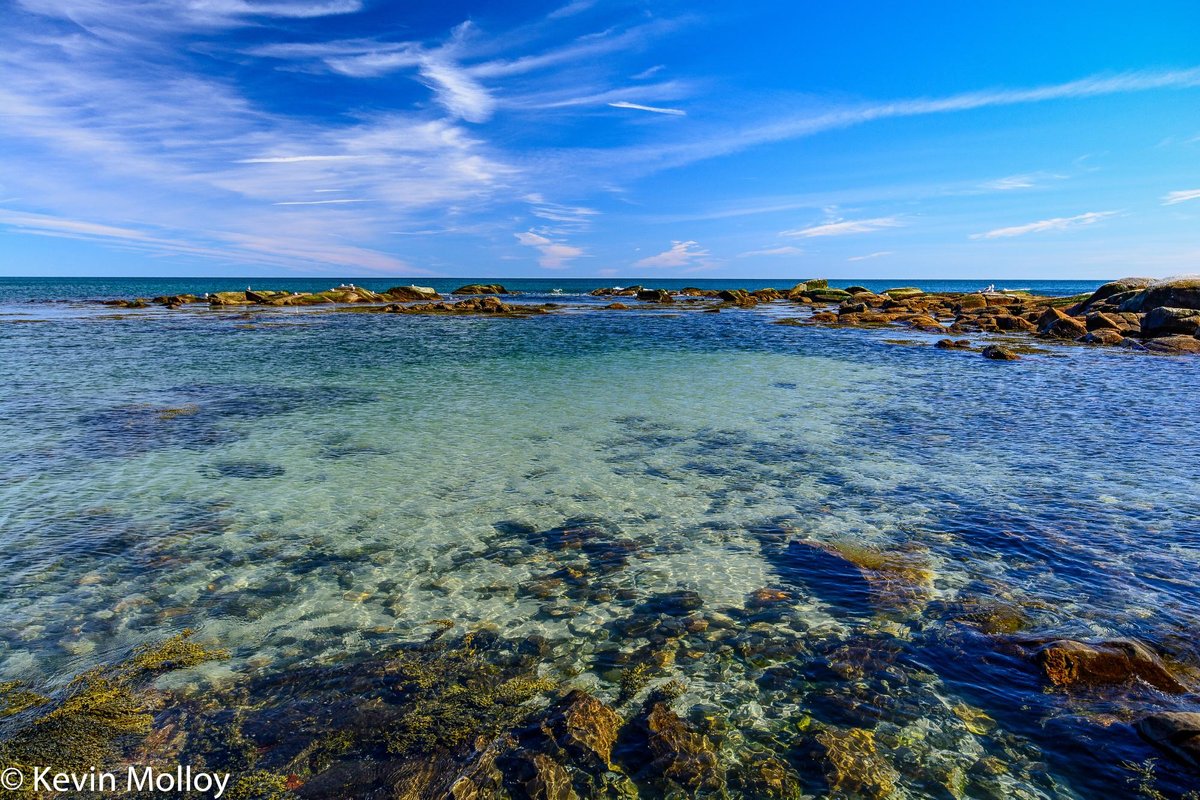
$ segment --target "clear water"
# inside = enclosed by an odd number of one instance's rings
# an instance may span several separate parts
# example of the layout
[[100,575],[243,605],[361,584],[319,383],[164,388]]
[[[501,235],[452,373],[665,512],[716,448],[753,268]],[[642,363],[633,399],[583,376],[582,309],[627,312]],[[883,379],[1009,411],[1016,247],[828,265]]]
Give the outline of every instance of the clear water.
[[[122,313],[45,300],[221,288],[221,281],[7,281],[0,284],[0,367],[0,679],[66,676],[187,626],[220,640],[234,657],[176,678],[197,684],[423,636],[434,618],[548,636],[576,684],[612,698],[607,653],[645,645],[629,621],[665,592],[695,591],[709,613],[741,612],[756,589],[786,590],[793,601],[762,616],[747,636],[793,648],[784,664],[698,647],[664,674],[688,684],[682,707],[717,708],[732,722],[730,742],[766,731],[789,748],[804,717],[875,729],[908,797],[944,796],[946,784],[990,755],[1006,767],[984,781],[995,796],[1106,797],[1126,780],[1119,762],[1156,757],[1128,724],[1141,709],[1185,706],[1187,699],[1135,692],[1117,702],[1045,692],[1036,672],[1004,643],[961,621],[962,611],[1004,601],[1024,609],[1029,637],[1137,637],[1185,662],[1200,663],[1193,629],[1200,606],[1200,499],[1196,465],[1198,362],[1065,346],[1006,365],[928,347],[923,334],[787,327],[770,323],[788,310],[778,305],[718,314],[584,311],[579,297],[562,313],[524,319],[436,318],[288,309]],[[595,597],[539,596],[524,589],[556,568],[556,553],[531,545],[530,531],[549,531],[581,519],[637,546]],[[793,565],[784,546],[791,538],[870,548],[930,571],[871,600],[848,595],[842,577]],[[980,709],[995,721],[981,727],[963,709]],[[1189,780],[1163,763],[1167,780]]]

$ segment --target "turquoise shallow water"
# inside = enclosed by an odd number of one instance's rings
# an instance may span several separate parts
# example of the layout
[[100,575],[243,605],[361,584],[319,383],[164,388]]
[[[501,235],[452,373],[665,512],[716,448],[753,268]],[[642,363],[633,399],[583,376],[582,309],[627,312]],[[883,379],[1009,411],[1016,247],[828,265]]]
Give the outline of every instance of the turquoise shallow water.
[[[391,641],[420,638],[433,618],[548,639],[574,684],[611,698],[614,657],[652,641],[640,620],[681,594],[716,618],[744,619],[730,647],[690,642],[657,679],[678,678],[688,686],[679,708],[718,711],[732,721],[727,744],[753,739],[795,748],[801,720],[874,729],[907,797],[945,796],[946,777],[992,756],[1006,766],[998,776],[970,778],[972,796],[1105,797],[1126,781],[1120,762],[1161,756],[1139,740],[1128,722],[1147,708],[1189,708],[1193,698],[1132,691],[1119,699],[1051,693],[1007,642],[962,620],[999,602],[1022,611],[1026,637],[1138,637],[1183,663],[1200,663],[1193,629],[1200,604],[1200,497],[1195,466],[1197,370],[1196,362],[1066,346],[1009,365],[931,348],[922,334],[777,326],[781,305],[716,314],[567,311],[522,320],[327,313],[305,309],[124,313],[42,301],[25,285],[5,288],[0,357],[7,379],[0,406],[0,678],[64,677],[188,626],[227,645],[233,658],[171,678],[179,684],[226,683],[257,670],[298,667],[334,653],[370,653]],[[797,558],[796,540],[884,554],[897,568],[863,594],[831,565]],[[603,575],[588,591],[538,590],[562,559],[544,541],[562,528],[599,531],[581,563]],[[60,293],[78,297],[156,293],[159,288],[107,285]],[[786,591],[788,602],[747,618],[756,591]],[[1168,788],[1195,779],[1163,763]],[[781,640],[791,649],[786,660],[761,655]],[[976,708],[992,721],[968,724]]]

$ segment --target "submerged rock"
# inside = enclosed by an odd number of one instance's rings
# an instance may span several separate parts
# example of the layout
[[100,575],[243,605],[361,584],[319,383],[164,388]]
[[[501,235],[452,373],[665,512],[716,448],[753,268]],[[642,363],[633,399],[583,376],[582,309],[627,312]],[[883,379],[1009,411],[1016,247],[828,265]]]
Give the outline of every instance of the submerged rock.
[[666,789],[683,790],[691,797],[707,793],[721,793],[725,785],[725,773],[718,760],[715,747],[708,737],[695,731],[669,707],[667,699],[657,692],[651,694],[638,718],[631,722],[626,750],[628,759],[636,766],[636,777]]
[[1014,361],[1020,359],[1020,356],[1009,348],[999,345],[989,345],[983,349],[981,355],[985,358],[993,360]]
[[1042,645],[1036,652],[1035,659],[1050,683],[1063,688],[1120,684],[1139,680],[1165,692],[1180,693],[1188,690],[1168,669],[1160,657],[1144,645],[1134,640],[1119,639],[1093,644],[1071,640],[1057,640]]
[[1148,741],[1178,759],[1200,769],[1200,712],[1159,712],[1146,717],[1139,721],[1136,726],[1139,733]]
[[969,349],[970,345],[970,341],[965,339],[954,340],[948,339],[940,339],[935,343],[935,347],[941,349]]
[[826,778],[833,792],[842,792],[874,798],[885,798],[892,794],[900,777],[896,769],[878,753],[874,731],[861,728],[852,728],[845,730],[830,728],[819,733],[816,738],[823,751]]

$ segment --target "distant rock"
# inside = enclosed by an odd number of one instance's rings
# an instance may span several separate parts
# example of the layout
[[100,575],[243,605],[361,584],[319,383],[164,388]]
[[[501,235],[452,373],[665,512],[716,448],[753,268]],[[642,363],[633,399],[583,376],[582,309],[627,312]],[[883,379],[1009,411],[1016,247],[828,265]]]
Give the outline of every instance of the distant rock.
[[758,304],[758,299],[743,289],[737,289],[733,290],[723,290],[718,293],[718,297],[722,300],[743,307],[750,307]]
[[392,287],[383,293],[390,300],[402,302],[437,300],[441,297],[437,291],[431,287],[426,287],[413,285]]
[[614,302],[604,306],[605,309],[616,310],[627,310],[631,307],[623,303],[619,302]]
[[645,289],[637,292],[636,297],[639,301],[652,303],[667,304],[673,303],[674,299],[669,291],[661,289]]
[[460,287],[452,291],[451,294],[456,295],[507,295],[512,293],[500,284],[469,284]]
[[255,302],[247,298],[246,292],[217,292],[208,294],[208,301],[211,306],[232,306],[251,305]]
[[632,297],[636,295],[645,288],[639,285],[628,287],[604,287],[595,289],[588,293],[592,296],[625,296]]
[[904,300],[919,297],[926,293],[917,287],[899,287],[885,290],[881,293],[895,300]]

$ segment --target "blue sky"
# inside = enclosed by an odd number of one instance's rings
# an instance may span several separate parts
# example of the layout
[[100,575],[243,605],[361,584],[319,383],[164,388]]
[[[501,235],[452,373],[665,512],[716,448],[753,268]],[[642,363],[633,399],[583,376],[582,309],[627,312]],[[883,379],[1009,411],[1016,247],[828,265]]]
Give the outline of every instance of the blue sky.
[[0,0],[0,275],[331,275],[753,277],[1088,278],[1197,272],[1200,256],[1200,4],[1193,2],[816,3],[538,2],[417,4],[354,0]]

